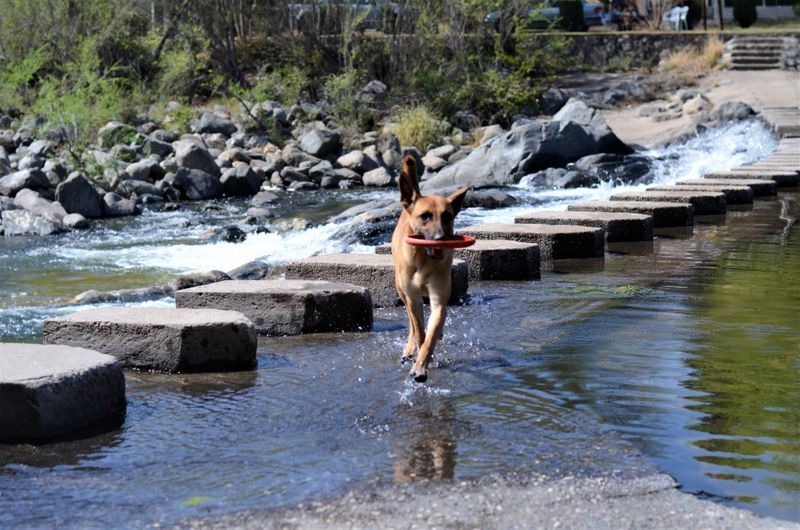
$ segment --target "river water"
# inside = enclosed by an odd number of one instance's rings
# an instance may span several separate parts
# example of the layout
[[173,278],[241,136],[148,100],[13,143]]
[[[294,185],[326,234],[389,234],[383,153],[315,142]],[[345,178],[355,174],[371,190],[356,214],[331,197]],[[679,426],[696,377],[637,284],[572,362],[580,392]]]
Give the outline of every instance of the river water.
[[[703,219],[693,229],[664,231],[654,242],[613,246],[604,259],[561,263],[535,283],[473,283],[469,304],[451,310],[440,354],[426,386],[411,385],[396,362],[405,337],[405,313],[395,308],[378,310],[374,333],[260,339],[258,369],[251,373],[174,376],[128,372],[128,418],[120,431],[82,441],[0,447],[0,526],[136,527],[193,516],[290,505],[336,493],[368,480],[448,479],[522,470],[552,476],[577,475],[624,465],[612,457],[618,435],[634,445],[690,492],[773,516],[800,521],[800,376],[800,238],[789,220],[800,215],[797,194],[782,194],[780,198],[731,211],[726,217]],[[226,270],[258,258],[275,266],[319,252],[372,250],[326,219],[351,205],[394,196],[394,191],[287,193],[269,234],[251,234],[244,243],[211,243],[201,235],[211,227],[240,221],[247,204],[231,200],[212,210],[201,204],[177,211],[106,222],[90,231],[47,238],[0,238],[0,339],[39,341],[42,319],[82,308],[67,301],[78,292],[148,286],[191,271]],[[680,146],[649,152],[653,182],[665,183],[758,159],[773,150],[778,143],[762,125],[748,122],[710,131]],[[625,187],[608,184],[598,188],[569,190],[513,189],[522,206],[497,210],[465,209],[458,222],[509,222],[522,210],[560,208],[575,200],[601,199]],[[318,225],[302,232],[287,227],[294,216],[311,220]],[[169,307],[171,298],[131,302]]]

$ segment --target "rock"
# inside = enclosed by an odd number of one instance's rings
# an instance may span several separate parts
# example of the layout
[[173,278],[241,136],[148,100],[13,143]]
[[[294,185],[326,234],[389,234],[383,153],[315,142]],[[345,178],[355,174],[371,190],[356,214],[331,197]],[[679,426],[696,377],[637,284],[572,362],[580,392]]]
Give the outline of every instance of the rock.
[[379,165],[365,155],[362,150],[353,150],[337,158],[336,165],[342,168],[348,169],[357,173],[360,174],[376,169]]
[[426,170],[433,172],[435,172],[447,165],[447,161],[444,159],[434,155],[429,154],[422,158],[422,162]]
[[250,164],[251,158],[243,149],[239,148],[230,148],[222,152],[219,156],[219,160],[232,166],[234,162],[242,162],[246,164]]
[[378,80],[372,80],[364,86],[359,92],[358,99],[363,102],[369,104],[374,104],[382,102],[385,98],[389,88],[382,82]]
[[249,218],[253,218],[257,219],[262,218],[269,218],[274,217],[274,213],[271,209],[263,208],[251,207],[246,210],[246,216]]
[[53,153],[53,146],[51,142],[44,140],[36,140],[31,143],[28,147],[28,153],[38,157],[46,157]]
[[129,198],[134,195],[140,196],[149,195],[155,196],[163,198],[164,194],[162,190],[157,185],[141,180],[125,179],[116,187],[116,192],[124,197]]
[[316,180],[320,180],[326,175],[332,173],[333,169],[333,165],[328,160],[324,160],[309,168],[308,173],[310,177]]
[[499,190],[477,190],[468,192],[464,200],[464,207],[468,208],[477,207],[492,209],[502,208],[512,206],[518,203],[518,200],[506,192]]
[[360,175],[354,171],[344,168],[339,168],[334,170],[334,174],[340,178],[340,179],[358,182],[361,182],[361,175]]
[[338,188],[340,181],[340,177],[336,175],[331,173],[322,177],[319,184],[320,188],[329,189]]
[[628,154],[634,151],[625,144],[611,131],[600,112],[588,106],[580,100],[571,100],[552,118],[556,122],[560,122],[559,131],[563,133],[571,124],[579,125],[586,133],[590,135],[595,144],[593,152],[598,152]]
[[[444,160],[448,160],[451,155],[455,153],[458,149],[455,145],[447,144],[430,150],[426,154],[426,156],[431,156],[440,158]],[[424,157],[423,160],[424,163]]]
[[0,153],[0,177],[3,177],[11,172],[11,165],[9,159]]
[[28,153],[19,160],[18,165],[18,170],[37,169],[41,169],[45,163],[44,159],[36,155]]
[[362,181],[365,186],[387,186],[393,184],[393,178],[383,166],[363,174]]
[[322,281],[290,280],[260,280],[256,281],[227,281],[175,292],[176,308],[209,308],[241,312],[253,322],[259,335],[281,336],[323,332],[358,331],[369,331],[372,327],[372,304],[369,290],[360,286]]
[[156,155],[162,158],[166,158],[174,152],[174,150],[171,144],[160,140],[150,135],[145,141],[143,147],[143,153],[147,156]]
[[540,113],[547,115],[552,115],[559,111],[569,99],[569,95],[565,90],[556,88],[548,88],[539,99],[538,105]]
[[691,99],[698,97],[704,97],[699,89],[690,87],[679,89],[675,94],[674,98],[683,103],[684,103]]
[[307,182],[310,180],[308,176],[303,173],[292,167],[287,166],[280,171],[280,175],[281,179],[284,183],[288,184],[296,182]]
[[223,191],[223,187],[219,179],[213,175],[198,169],[189,169],[182,166],[175,175],[170,184],[181,192],[183,197],[190,200],[204,200],[219,197]]
[[103,216],[103,199],[97,191],[93,183],[87,179],[84,175],[78,172],[73,172],[67,179],[59,184],[56,189],[56,199],[64,208],[69,213],[75,213],[80,214],[87,218],[98,218]]
[[222,118],[211,112],[204,112],[199,119],[192,124],[196,132],[202,134],[221,134],[227,137],[229,137],[237,131],[236,125],[232,122],[226,119]]
[[399,151],[392,150],[389,150],[381,152],[381,156],[383,160],[385,166],[392,172],[398,175],[402,168],[402,156]]
[[154,182],[164,176],[165,172],[164,170],[157,161],[150,159],[145,159],[131,164],[126,167],[125,172],[129,175],[131,179],[137,180]]
[[126,199],[117,194],[112,192],[108,192],[103,196],[104,208],[104,214],[109,217],[125,216],[139,214],[135,202],[129,199]]
[[67,213],[60,203],[50,201],[44,198],[38,193],[32,190],[24,189],[19,192],[15,197],[14,202],[15,205],[43,218],[52,222],[60,224]]
[[189,275],[185,275],[170,281],[166,286],[171,293],[179,290],[221,281],[230,280],[231,276],[221,271],[215,270],[207,273]]
[[25,210],[20,209],[18,210],[6,210],[0,213],[5,236],[26,235],[38,235],[42,236],[51,235],[62,231],[62,227],[61,223],[57,223],[49,220]]
[[215,227],[201,235],[213,241],[222,241],[232,243],[238,243],[244,241],[248,234],[233,224],[225,227]]
[[239,165],[238,167],[232,168],[225,171],[220,181],[223,188],[223,194],[227,196],[250,196],[259,192],[262,181],[252,169],[246,165]]
[[140,307],[107,307],[84,311],[44,321],[43,341],[49,344],[82,345],[114,356],[124,367],[169,372],[189,372],[246,369],[255,368],[257,335],[252,323],[240,313],[207,309],[183,309]]
[[684,102],[682,109],[684,113],[689,114],[695,114],[703,111],[708,109],[710,105],[709,100],[699,93],[698,95]]
[[0,343],[0,388],[2,392],[2,406],[0,410],[0,442],[38,442],[66,436],[74,436],[82,432],[94,434],[119,427],[124,420],[126,405],[124,376],[121,367],[113,357],[83,348],[32,344]]
[[14,172],[0,178],[0,194],[8,196],[15,196],[21,190],[26,188],[31,189],[45,189],[50,187],[50,183],[45,173],[37,169],[30,169]]
[[453,125],[458,128],[464,131],[471,131],[480,127],[481,123],[477,115],[469,111],[461,110],[455,113],[453,117]]
[[120,144],[129,144],[139,135],[132,126],[116,121],[110,121],[97,132],[99,146],[104,149],[109,149],[115,145]]
[[78,213],[73,213],[65,216],[62,220],[62,225],[67,229],[88,229],[90,225],[89,221],[82,215]]
[[289,185],[288,189],[294,191],[312,191],[317,189],[320,187],[317,183],[309,181],[295,181]]
[[253,207],[262,208],[268,205],[272,205],[278,203],[280,200],[279,196],[274,193],[267,191],[260,191],[251,199],[250,203]]
[[502,126],[496,124],[478,129],[475,134],[476,138],[480,138],[480,144],[484,144],[506,133]]
[[0,196],[0,212],[8,210],[13,210],[18,208],[14,203],[13,198],[4,196]]
[[210,154],[208,150],[196,145],[184,145],[176,152],[176,161],[180,169],[197,170],[215,177],[220,177],[220,168],[216,163],[214,157]]
[[274,267],[266,262],[258,261],[252,261],[238,267],[228,272],[228,275],[235,280],[261,280],[271,275]]
[[726,101],[719,106],[712,114],[713,118],[722,122],[745,120],[749,118],[755,114],[754,110],[748,105],[739,101]]
[[305,152],[315,157],[323,157],[329,154],[333,154],[341,149],[341,138],[338,133],[325,129],[311,128],[300,140],[300,149]]
[[174,132],[162,129],[158,129],[150,133],[150,137],[158,142],[162,142],[167,144],[171,144],[178,140],[178,135]]

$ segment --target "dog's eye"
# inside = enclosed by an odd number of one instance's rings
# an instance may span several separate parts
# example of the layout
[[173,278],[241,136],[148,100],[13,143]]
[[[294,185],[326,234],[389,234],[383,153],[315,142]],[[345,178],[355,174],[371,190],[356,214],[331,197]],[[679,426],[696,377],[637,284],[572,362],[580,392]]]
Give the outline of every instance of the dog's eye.
[[431,213],[429,212],[425,212],[419,215],[419,219],[424,223],[425,223],[429,222],[432,218],[433,217]]

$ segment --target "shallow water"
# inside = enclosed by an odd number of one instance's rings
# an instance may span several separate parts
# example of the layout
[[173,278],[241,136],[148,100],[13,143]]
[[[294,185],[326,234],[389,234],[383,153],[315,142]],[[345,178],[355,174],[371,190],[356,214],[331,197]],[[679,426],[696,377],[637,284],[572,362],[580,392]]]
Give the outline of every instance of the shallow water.
[[[0,447],[0,526],[139,527],[156,522],[173,523],[182,517],[286,505],[336,493],[369,480],[447,479],[513,471],[551,476],[631,473],[631,457],[616,441],[618,431],[689,491],[770,515],[799,521],[800,449],[799,443],[800,301],[800,237],[797,225],[787,229],[787,219],[799,217],[798,195],[784,195],[779,201],[758,201],[751,211],[742,209],[684,231],[666,231],[652,243],[613,245],[605,259],[559,263],[538,282],[472,284],[470,303],[450,310],[444,343],[426,386],[412,385],[397,362],[405,336],[405,315],[399,308],[379,310],[374,333],[261,339],[257,372],[184,376],[128,373],[128,417],[120,431],[82,441]],[[17,298],[0,297],[0,331],[6,338],[38,340],[37,319],[76,307],[54,305],[83,289],[146,285],[186,270],[207,270],[209,263],[231,258],[254,259],[253,248],[204,243],[196,236],[210,225],[240,218],[242,205],[232,202],[225,211],[150,215],[88,234],[49,239],[47,248],[29,241],[2,240],[2,293],[17,293]],[[741,127],[698,142],[716,146],[748,140],[749,151],[721,148],[728,157],[758,157],[775,145],[762,129]],[[539,207],[559,207],[566,201],[610,193],[609,189],[549,191],[519,189],[519,197]],[[704,157],[683,145],[680,157],[655,152],[660,182],[683,176]],[[303,235],[289,232],[256,241],[281,257],[317,251]],[[492,212],[466,211],[462,222],[514,218],[515,208]],[[356,199],[344,194],[328,206],[336,212]],[[351,241],[327,241],[336,250],[354,247]],[[286,209],[285,218],[311,205]],[[60,274],[75,281],[60,284]],[[171,304],[169,298],[146,303]],[[125,253],[131,245],[145,250]]]

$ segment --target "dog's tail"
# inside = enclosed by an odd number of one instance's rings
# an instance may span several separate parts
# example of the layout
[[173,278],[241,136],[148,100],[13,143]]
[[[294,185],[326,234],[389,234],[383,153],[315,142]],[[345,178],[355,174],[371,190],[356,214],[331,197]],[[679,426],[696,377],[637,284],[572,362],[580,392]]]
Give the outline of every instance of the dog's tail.
[[416,182],[418,181],[417,165],[416,160],[412,155],[406,155],[403,160],[402,168],[401,172],[406,174],[410,179],[411,181]]

